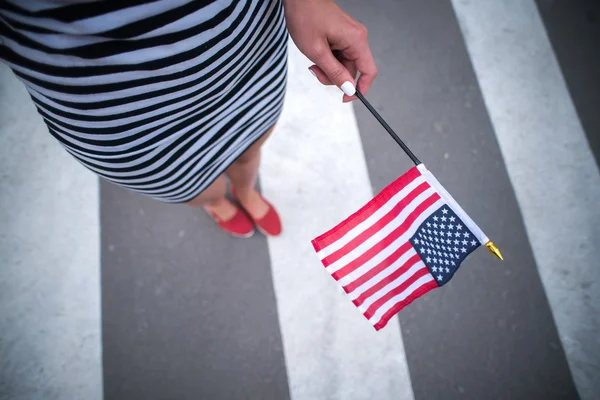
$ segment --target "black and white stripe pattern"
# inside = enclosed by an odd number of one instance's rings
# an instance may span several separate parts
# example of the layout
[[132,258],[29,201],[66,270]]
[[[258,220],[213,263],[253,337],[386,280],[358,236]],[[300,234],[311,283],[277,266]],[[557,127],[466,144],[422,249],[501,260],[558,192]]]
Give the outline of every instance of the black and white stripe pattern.
[[287,37],[281,1],[155,1],[98,2],[67,5],[39,0],[23,2],[13,1],[2,2],[0,6],[0,59],[4,59],[26,86],[50,132],[67,150],[89,169],[115,183],[166,202],[184,202],[193,199],[277,121],[282,109],[286,83]]

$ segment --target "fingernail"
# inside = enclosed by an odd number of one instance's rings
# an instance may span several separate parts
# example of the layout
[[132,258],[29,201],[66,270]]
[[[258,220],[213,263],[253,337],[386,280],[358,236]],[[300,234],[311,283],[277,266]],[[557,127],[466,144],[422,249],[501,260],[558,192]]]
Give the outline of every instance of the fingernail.
[[316,73],[310,68],[309,69],[310,73],[314,76],[317,77]]
[[350,81],[347,81],[343,83],[340,88],[347,96],[352,96],[355,94],[356,90],[354,86]]

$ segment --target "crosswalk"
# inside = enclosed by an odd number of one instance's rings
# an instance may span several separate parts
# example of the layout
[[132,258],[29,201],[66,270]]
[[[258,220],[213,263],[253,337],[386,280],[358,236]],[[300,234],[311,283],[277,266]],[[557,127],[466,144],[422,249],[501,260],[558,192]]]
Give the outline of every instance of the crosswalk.
[[22,87],[5,66],[0,66],[0,315],[0,398],[15,399],[189,399],[290,399],[570,398],[595,399],[600,388],[599,250],[592,245],[600,238],[597,199],[600,195],[600,175],[533,0],[421,2],[374,0],[367,9],[363,2],[344,0],[338,3],[368,27],[380,75],[368,98],[481,226],[500,245],[507,260],[501,265],[481,250],[466,261],[451,283],[412,304],[382,331],[375,333],[320,265],[309,241],[345,218],[412,165],[360,104],[341,104],[339,89],[321,87],[307,69],[310,64],[290,42],[288,87],[285,110],[275,132],[264,147],[260,183],[263,193],[276,205],[284,220],[284,234],[277,238],[229,239],[197,210],[158,203],[100,181],[68,156],[46,131]]

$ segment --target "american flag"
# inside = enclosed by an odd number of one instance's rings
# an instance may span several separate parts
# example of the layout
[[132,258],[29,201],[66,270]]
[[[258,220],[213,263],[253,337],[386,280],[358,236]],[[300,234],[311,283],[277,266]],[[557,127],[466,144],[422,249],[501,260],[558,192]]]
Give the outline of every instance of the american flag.
[[481,245],[489,240],[424,165],[419,164],[397,179],[357,212],[327,232],[311,241],[325,268],[342,287],[355,305],[377,330],[383,328],[394,315],[417,298],[449,281],[467,256]]

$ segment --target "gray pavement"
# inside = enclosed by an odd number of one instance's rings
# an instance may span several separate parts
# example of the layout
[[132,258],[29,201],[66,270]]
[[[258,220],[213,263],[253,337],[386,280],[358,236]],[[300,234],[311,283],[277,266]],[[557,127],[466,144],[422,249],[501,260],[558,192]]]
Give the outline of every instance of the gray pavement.
[[102,268],[102,295],[103,359],[105,399],[235,399],[250,398],[283,399],[288,398],[286,373],[265,237],[260,234],[245,240],[233,239],[223,232],[201,210],[164,204],[139,196],[112,184],[101,183]]

